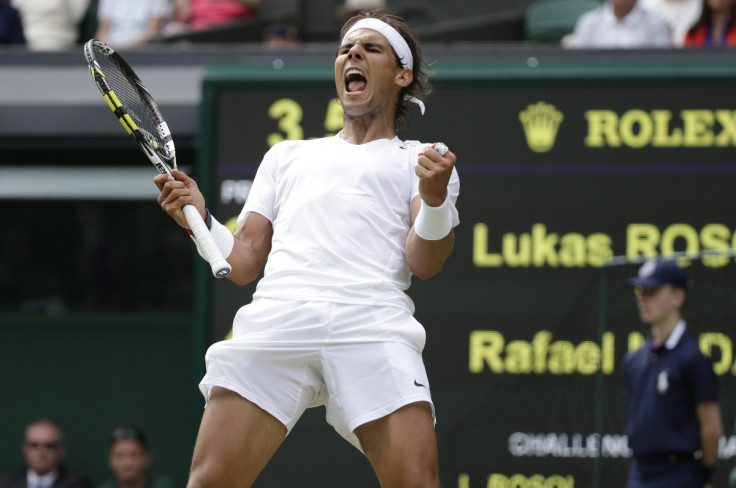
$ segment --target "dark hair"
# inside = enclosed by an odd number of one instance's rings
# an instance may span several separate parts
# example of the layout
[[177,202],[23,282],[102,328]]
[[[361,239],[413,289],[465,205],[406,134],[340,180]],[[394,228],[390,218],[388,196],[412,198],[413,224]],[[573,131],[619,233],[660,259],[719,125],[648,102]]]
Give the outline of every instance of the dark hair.
[[[405,99],[412,96],[422,101],[433,90],[428,78],[433,74],[428,65],[424,62],[416,33],[405,20],[388,9],[377,9],[375,10],[364,10],[349,19],[342,27],[340,35],[342,39],[350,28],[361,19],[370,18],[375,18],[384,22],[394,28],[406,41],[410,49],[413,59],[413,80],[407,87],[401,88],[394,118],[394,126],[397,130],[408,123],[409,111],[415,104]],[[401,61],[394,51],[398,68],[402,66]]]
[[[698,20],[692,25],[688,31],[688,35],[694,35],[697,31],[699,27],[703,25],[708,26],[712,25],[712,11],[708,5],[708,0],[703,0],[701,10],[701,14]],[[736,17],[736,3],[734,3],[731,8],[731,16],[732,22]]]
[[132,426],[122,426],[113,430],[109,438],[109,446],[112,447],[115,442],[122,440],[135,440],[146,450],[148,450],[148,443],[145,435],[139,428]]

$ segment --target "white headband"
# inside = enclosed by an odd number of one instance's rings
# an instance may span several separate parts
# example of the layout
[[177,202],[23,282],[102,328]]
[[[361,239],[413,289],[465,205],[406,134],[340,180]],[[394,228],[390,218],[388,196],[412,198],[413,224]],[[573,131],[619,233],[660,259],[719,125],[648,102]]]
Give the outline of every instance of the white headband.
[[[401,62],[403,68],[407,68],[413,71],[413,57],[408,44],[398,31],[388,24],[376,18],[363,18],[355,23],[346,33],[343,39],[343,44],[345,38],[353,32],[359,29],[368,29],[376,31],[385,37],[388,41]],[[425,111],[424,103],[420,100],[411,96],[406,96],[405,99],[414,103],[420,107],[421,114],[423,115]]]
[[343,39],[356,30],[361,29],[369,29],[378,32],[384,36],[389,42],[402,64],[402,67],[412,69],[413,71],[413,58],[409,47],[405,39],[392,27],[388,24],[376,18],[365,18],[356,22],[348,31]]

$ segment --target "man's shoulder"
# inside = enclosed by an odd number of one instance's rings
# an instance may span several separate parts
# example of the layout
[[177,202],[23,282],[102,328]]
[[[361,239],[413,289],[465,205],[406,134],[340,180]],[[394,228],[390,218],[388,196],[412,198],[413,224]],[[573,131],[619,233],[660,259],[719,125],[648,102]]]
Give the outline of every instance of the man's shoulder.
[[0,476],[0,488],[26,488],[27,484],[26,477],[26,470],[21,470],[11,474]]
[[584,13],[579,16],[569,40],[570,47],[576,47],[580,48],[592,46],[598,36],[599,31],[605,23],[605,13],[604,6],[600,6]]
[[602,5],[580,15],[577,22],[580,25],[590,25],[594,24],[596,25],[603,21],[605,14],[605,7]]
[[650,349],[649,342],[645,342],[643,345],[636,349],[629,351],[624,354],[624,363],[626,366],[630,365],[640,359],[648,356]]
[[681,355],[686,357],[701,358],[707,358],[700,349],[698,341],[692,334],[685,332],[680,339],[675,349]]

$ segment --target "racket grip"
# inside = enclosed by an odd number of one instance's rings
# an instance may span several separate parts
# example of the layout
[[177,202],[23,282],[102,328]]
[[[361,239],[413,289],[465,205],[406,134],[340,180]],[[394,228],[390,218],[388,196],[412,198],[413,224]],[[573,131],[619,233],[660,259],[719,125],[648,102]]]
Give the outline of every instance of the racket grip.
[[213,275],[218,278],[224,278],[230,273],[232,269],[230,265],[222,255],[219,248],[213,238],[203,219],[194,205],[186,205],[182,208],[189,226],[193,233],[200,251],[211,267]]

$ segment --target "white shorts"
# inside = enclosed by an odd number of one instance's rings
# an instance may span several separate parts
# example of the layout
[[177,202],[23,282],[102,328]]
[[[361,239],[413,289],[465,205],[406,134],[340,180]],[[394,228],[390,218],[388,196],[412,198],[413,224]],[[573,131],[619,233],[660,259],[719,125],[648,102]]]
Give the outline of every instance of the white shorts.
[[362,451],[359,441],[353,432],[360,425],[385,416],[410,403],[425,401],[432,405],[428,379],[421,355],[425,340],[425,331],[412,315],[399,308],[347,304],[328,302],[300,302],[261,298],[239,310],[234,320],[233,338],[212,345],[206,353],[206,373],[200,384],[201,393],[208,399],[213,386],[219,386],[235,392],[267,411],[287,427],[287,435],[307,408],[325,405],[327,422],[343,437]]

